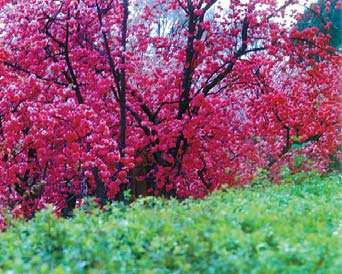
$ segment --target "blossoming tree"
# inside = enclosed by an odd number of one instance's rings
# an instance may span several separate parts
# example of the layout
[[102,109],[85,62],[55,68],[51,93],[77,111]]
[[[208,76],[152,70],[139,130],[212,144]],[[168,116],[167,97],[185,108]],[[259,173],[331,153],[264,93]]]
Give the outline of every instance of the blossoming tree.
[[[341,125],[341,80],[337,78],[341,64],[341,57],[328,44],[330,36],[321,34],[316,27],[298,31],[286,22],[286,18],[300,19],[301,14],[290,8],[297,0],[287,0],[280,7],[275,0],[255,1],[230,0],[220,6],[216,0],[161,0],[136,2],[128,0],[7,0],[1,1],[0,26],[0,143],[0,206],[29,217],[50,202],[64,215],[68,214],[83,196],[95,196],[101,205],[112,199],[122,200],[124,190],[133,189],[136,195],[148,192],[155,195],[183,197],[202,197],[224,184],[239,185],[247,183],[259,168],[268,168],[275,178],[282,164],[291,164],[294,145],[303,145],[300,150],[314,166],[323,172],[329,159],[327,155],[334,152],[341,141],[338,137],[338,130]],[[184,25],[173,26],[170,36],[160,35],[156,31],[161,13],[174,12],[186,20]],[[139,13],[134,12],[134,7],[139,7]]]

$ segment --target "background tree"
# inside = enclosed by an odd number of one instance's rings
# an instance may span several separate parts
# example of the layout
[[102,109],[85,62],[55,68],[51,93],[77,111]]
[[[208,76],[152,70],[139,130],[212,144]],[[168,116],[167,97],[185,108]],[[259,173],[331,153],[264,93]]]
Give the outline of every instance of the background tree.
[[303,19],[298,22],[297,25],[299,31],[309,28],[313,27],[317,27],[321,33],[325,35],[329,35],[331,38],[329,42],[329,45],[338,50],[342,47],[342,11],[338,0],[325,1],[321,0],[312,4],[306,8],[304,14]]

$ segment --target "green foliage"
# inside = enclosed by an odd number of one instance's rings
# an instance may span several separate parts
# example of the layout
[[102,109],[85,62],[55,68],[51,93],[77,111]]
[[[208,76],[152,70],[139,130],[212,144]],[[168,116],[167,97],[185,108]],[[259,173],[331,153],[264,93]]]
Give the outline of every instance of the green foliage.
[[[233,188],[215,192],[202,200],[188,199],[180,203],[175,200],[166,201],[152,197],[143,198],[128,206],[118,203],[106,207],[106,211],[96,208],[89,200],[82,209],[74,211],[74,217],[70,219],[58,219],[52,212],[51,208],[37,214],[30,222],[18,221],[4,233],[0,234],[0,273],[338,273],[342,268],[342,215],[342,183],[337,177],[323,178],[311,176],[304,180],[296,178],[305,174],[293,175],[284,171],[284,179],[298,183],[277,185],[271,187]],[[266,180],[267,174],[261,170],[259,175]]]
[[256,175],[251,181],[249,185],[253,187],[267,187],[271,185],[272,183],[270,177],[269,171],[266,169],[258,169],[255,175]]
[[338,153],[340,153],[341,156],[342,146],[338,146],[340,147],[337,147],[337,153],[335,153],[329,154],[329,159],[330,157],[331,162],[328,167],[329,171],[332,172],[336,171],[342,173],[342,161],[341,157],[338,157]]
[[319,172],[315,170],[311,171],[303,172],[304,171],[294,173],[288,168],[283,168],[280,174],[282,177],[282,181],[283,183],[308,184],[317,184],[321,181],[321,177],[319,176]]

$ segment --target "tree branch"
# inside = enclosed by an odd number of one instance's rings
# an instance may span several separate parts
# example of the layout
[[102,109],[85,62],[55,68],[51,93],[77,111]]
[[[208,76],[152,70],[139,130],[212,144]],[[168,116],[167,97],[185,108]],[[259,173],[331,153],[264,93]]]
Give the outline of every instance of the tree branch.
[[[216,77],[211,83],[207,85],[203,88],[203,92],[204,96],[208,96],[207,95],[211,89],[215,87],[220,81],[224,79],[225,76],[229,74],[232,70],[234,66],[235,63],[231,60],[225,63],[229,63],[225,70]],[[233,59],[237,59],[241,57],[242,55],[246,54],[247,45],[248,33],[248,29],[249,23],[247,19],[248,18],[245,18],[243,23],[241,35],[242,39],[242,43],[240,47],[236,53],[234,55]]]
[[192,82],[193,62],[194,52],[193,43],[195,38],[194,35],[196,23],[197,19],[194,14],[194,10],[192,6],[192,1],[188,0],[187,5],[189,17],[188,24],[188,31],[189,35],[187,40],[186,55],[184,70],[182,80],[182,93],[180,98],[179,103],[177,118],[179,120],[181,120],[183,115],[186,111],[188,107],[189,101],[189,96]]
[[72,78],[73,89],[75,90],[77,99],[79,104],[83,104],[84,102],[83,98],[81,94],[78,82],[72,66],[69,56],[69,45],[68,47],[69,39],[69,25],[67,21],[66,26],[66,30],[65,49],[65,60],[70,73]]

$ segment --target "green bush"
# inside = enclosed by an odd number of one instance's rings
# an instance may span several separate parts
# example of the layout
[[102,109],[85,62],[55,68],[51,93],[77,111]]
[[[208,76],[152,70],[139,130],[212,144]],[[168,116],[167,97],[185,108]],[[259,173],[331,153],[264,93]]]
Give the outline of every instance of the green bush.
[[145,198],[137,201],[128,207],[121,203],[108,206],[105,212],[90,205],[75,211],[74,218],[68,219],[59,219],[48,209],[37,214],[30,222],[18,221],[4,233],[0,233],[0,273],[239,273],[339,273],[342,268],[342,215],[342,182],[335,177],[310,181],[305,180],[301,183],[239,189],[231,189],[215,192],[202,200],[189,199],[181,203],[174,200],[167,201],[154,198]]

